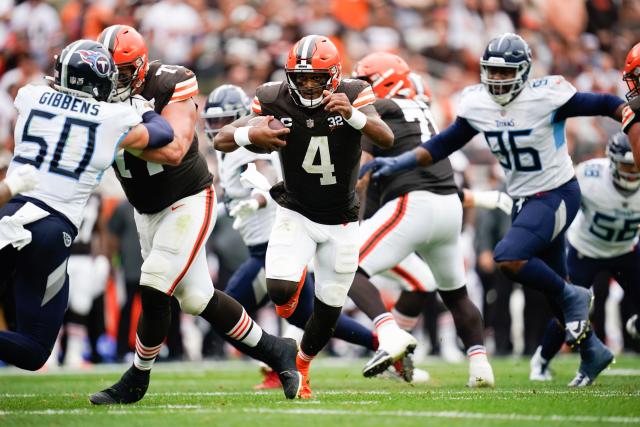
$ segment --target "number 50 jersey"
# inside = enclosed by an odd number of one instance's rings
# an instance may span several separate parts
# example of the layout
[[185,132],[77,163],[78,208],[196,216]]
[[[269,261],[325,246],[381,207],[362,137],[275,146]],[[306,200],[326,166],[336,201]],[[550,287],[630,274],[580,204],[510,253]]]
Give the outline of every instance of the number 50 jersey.
[[99,102],[92,98],[78,97],[57,91],[47,86],[29,84],[19,90],[14,103],[19,113],[14,132],[16,145],[9,172],[22,164],[31,164],[38,169],[39,183],[35,189],[22,194],[40,200],[67,217],[76,227],[80,226],[85,206],[90,195],[100,181],[104,171],[111,166],[119,144],[129,130],[143,120],[130,104]]
[[557,188],[571,179],[574,175],[573,165],[567,149],[564,121],[554,122],[554,112],[576,94],[576,89],[561,76],[556,75],[530,81],[525,86],[520,94],[511,102],[504,106],[497,104],[490,96],[482,84],[471,86],[463,91],[459,106],[458,117],[465,118],[472,127],[482,134],[503,168],[506,176],[507,192],[513,197],[522,197]]

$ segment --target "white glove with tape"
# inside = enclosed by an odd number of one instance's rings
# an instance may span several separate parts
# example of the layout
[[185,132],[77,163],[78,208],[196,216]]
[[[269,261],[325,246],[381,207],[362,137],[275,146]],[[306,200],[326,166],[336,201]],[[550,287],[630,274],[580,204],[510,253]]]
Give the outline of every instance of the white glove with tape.
[[491,210],[495,209],[499,209],[509,215],[512,213],[513,201],[510,196],[505,193],[498,191],[473,191],[474,206]]
[[259,208],[259,202],[254,198],[248,198],[250,199],[243,200],[239,202],[230,210],[229,215],[235,218],[234,222],[232,227],[236,230],[238,230],[246,220],[254,214]]
[[32,190],[38,185],[38,171],[33,165],[25,164],[15,169],[10,176],[7,176],[4,181],[13,196],[20,193]]
[[248,163],[245,171],[241,173],[240,177],[240,181],[244,188],[255,188],[263,191],[268,192],[272,186],[264,175],[257,170],[255,163]]
[[134,108],[138,114],[142,117],[143,114],[149,111],[153,111],[154,109],[152,101],[149,101],[140,95],[135,95],[129,98],[130,103]]

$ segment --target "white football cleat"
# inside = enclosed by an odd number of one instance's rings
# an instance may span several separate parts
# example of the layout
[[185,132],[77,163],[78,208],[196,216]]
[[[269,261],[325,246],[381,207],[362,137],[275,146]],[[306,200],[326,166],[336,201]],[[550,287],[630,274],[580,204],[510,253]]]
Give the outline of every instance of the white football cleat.
[[636,327],[636,323],[638,318],[638,314],[635,314],[631,317],[630,317],[626,323],[626,329],[627,333],[631,336],[632,339],[636,340],[640,340],[640,331],[638,331]]
[[478,362],[470,363],[469,368],[469,380],[466,386],[473,388],[491,388],[495,386],[495,381],[493,371],[491,366],[488,362]]
[[530,361],[530,374],[529,379],[532,381],[552,381],[553,377],[550,371],[549,366],[550,362],[543,359],[541,355],[541,349],[543,348],[539,345],[537,349]]
[[378,349],[372,358],[368,361],[363,370],[364,377],[371,377],[379,374],[383,372],[396,361],[413,352],[417,345],[416,339],[409,333],[398,328],[394,333],[379,336],[379,345]]

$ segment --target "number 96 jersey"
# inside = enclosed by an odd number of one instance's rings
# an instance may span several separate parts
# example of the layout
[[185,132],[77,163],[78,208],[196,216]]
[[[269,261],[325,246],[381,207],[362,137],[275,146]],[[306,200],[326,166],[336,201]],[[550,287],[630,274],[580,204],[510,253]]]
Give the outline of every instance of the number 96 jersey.
[[[317,223],[331,225],[357,221],[358,217],[359,202],[355,192],[361,152],[361,132],[350,126],[339,113],[332,113],[325,111],[322,105],[313,109],[300,107],[293,100],[285,82],[271,82],[262,85],[257,90],[252,105],[253,112],[259,115],[272,115],[292,131],[287,136],[287,145],[279,151],[282,166],[284,181],[275,185],[271,190],[272,197],[279,205],[297,212]],[[369,84],[361,80],[343,79],[335,93],[345,93],[355,108],[361,108],[373,104],[375,97]]]
[[581,254],[591,258],[613,258],[631,252],[638,243],[638,228],[640,224],[640,191],[634,193],[625,197],[614,187],[611,171],[611,163],[608,157],[590,160],[577,165],[577,178],[581,188],[582,196],[581,209],[568,231],[568,239],[572,246]]
[[565,121],[554,122],[554,112],[576,94],[576,89],[561,76],[556,75],[530,81],[526,83],[521,93],[511,102],[504,106],[497,104],[490,96],[482,84],[471,86],[465,89],[462,95],[458,109],[458,117],[465,118],[471,126],[483,135],[490,149],[497,158],[504,170],[506,177],[507,192],[513,197],[523,197],[557,188],[571,179],[574,174],[572,162],[568,153],[565,135]]
[[82,98],[57,91],[47,86],[29,84],[19,90],[14,103],[19,113],[15,128],[15,150],[10,169],[25,164],[31,164],[38,169],[39,183],[35,189],[22,194],[40,200],[64,215],[78,228],[82,220],[84,208],[91,193],[99,183],[105,169],[111,166],[118,145],[130,128],[141,122],[141,118],[132,106],[127,104],[99,102],[91,98]]

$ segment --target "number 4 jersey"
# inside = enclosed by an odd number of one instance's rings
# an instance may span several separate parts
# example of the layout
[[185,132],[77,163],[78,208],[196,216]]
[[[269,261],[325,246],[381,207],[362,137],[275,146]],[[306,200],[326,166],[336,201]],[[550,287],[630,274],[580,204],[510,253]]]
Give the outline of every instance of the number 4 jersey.
[[[283,171],[284,181],[275,185],[271,190],[272,197],[279,205],[298,212],[314,222],[331,225],[357,221],[359,205],[355,191],[361,152],[361,132],[350,126],[339,113],[332,113],[325,111],[322,105],[314,109],[300,107],[293,101],[286,83],[280,82],[265,83],[257,89],[252,106],[254,113],[261,115],[272,115],[291,130],[287,137],[287,145],[279,151]],[[345,93],[354,108],[361,108],[374,103],[375,97],[369,84],[361,80],[343,79],[335,92]]]
[[99,183],[104,171],[111,166],[119,143],[130,129],[143,120],[129,104],[99,102],[91,98],[82,98],[63,93],[44,85],[26,85],[19,90],[14,103],[19,113],[15,128],[15,150],[10,169],[25,164],[33,164],[38,170],[40,181],[36,189],[23,194],[42,201],[67,217],[78,228],[83,218],[83,210],[91,193]]
[[[148,214],[156,213],[166,208],[176,201],[199,192],[210,186],[213,180],[204,157],[199,153],[197,135],[194,134],[193,140],[181,163],[176,166],[163,165],[145,161],[126,151],[120,153],[116,158],[115,171],[128,199],[139,213]],[[167,105],[189,99],[198,93],[197,77],[185,67],[162,64],[156,61],[151,63],[146,74],[142,96],[153,103],[155,111],[160,114]]]
[[572,246],[583,255],[592,258],[611,258],[631,252],[638,242],[638,227],[640,223],[640,191],[626,196],[618,191],[612,182],[611,161],[605,157],[584,162],[577,166],[576,171],[582,194],[581,209],[568,231],[568,239]]
[[498,159],[506,174],[507,192],[513,197],[522,197],[557,188],[571,179],[574,175],[573,165],[568,152],[565,136],[565,121],[554,122],[554,112],[576,94],[576,89],[561,76],[550,76],[527,82],[522,91],[513,101],[504,106],[496,104],[482,84],[471,86],[464,90],[458,109],[458,116],[467,120],[470,125],[484,136],[491,150]]

